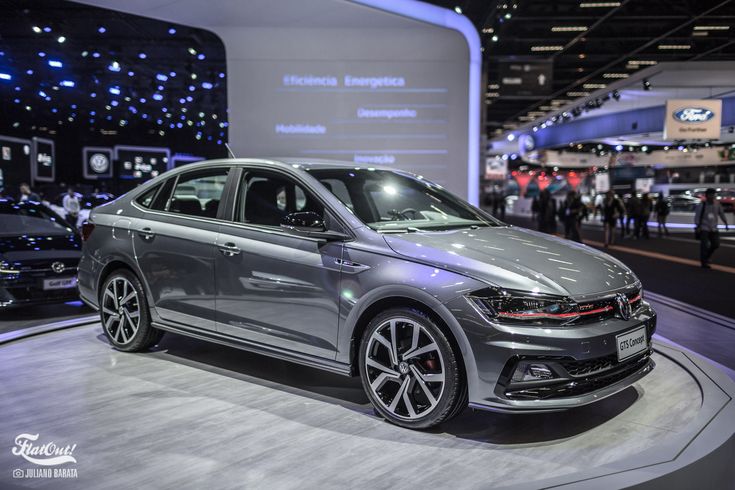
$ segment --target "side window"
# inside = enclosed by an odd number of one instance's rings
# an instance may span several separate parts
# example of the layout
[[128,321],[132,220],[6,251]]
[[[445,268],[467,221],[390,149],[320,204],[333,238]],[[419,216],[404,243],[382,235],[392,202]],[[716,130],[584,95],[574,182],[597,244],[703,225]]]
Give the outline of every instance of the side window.
[[244,174],[239,193],[237,204],[236,220],[245,223],[278,227],[286,215],[295,212],[312,211],[324,217],[324,210],[321,204],[305,189],[287,177],[274,172],[262,171],[252,171]]
[[168,211],[184,215],[211,218],[215,218],[226,182],[229,169],[225,168],[197,171],[180,175],[168,204]]
[[142,194],[135,200],[137,204],[145,208],[150,208],[153,202],[155,196],[158,191],[161,187],[161,183],[160,185],[155,186],[151,189],[147,191]]
[[155,196],[150,206],[150,209],[161,211],[166,209],[176,178],[174,177],[168,179],[161,187],[160,191]]

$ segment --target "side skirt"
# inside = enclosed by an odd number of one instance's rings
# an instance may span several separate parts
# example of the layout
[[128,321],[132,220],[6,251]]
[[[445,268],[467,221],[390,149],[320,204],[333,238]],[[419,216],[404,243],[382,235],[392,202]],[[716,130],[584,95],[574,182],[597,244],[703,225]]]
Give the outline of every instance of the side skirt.
[[152,326],[158,329],[187,336],[201,340],[212,342],[247,351],[322,370],[345,376],[352,377],[350,365],[332,360],[320,358],[301,353],[295,352],[241,339],[215,332],[198,330],[188,327],[159,322],[152,322]]

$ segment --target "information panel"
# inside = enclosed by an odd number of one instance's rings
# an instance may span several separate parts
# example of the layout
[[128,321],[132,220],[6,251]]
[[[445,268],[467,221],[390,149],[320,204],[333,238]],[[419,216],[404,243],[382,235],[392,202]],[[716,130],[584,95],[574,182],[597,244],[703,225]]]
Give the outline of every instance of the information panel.
[[31,148],[32,144],[31,140],[9,137],[0,135],[0,189],[2,189],[4,194],[14,195],[17,194],[19,185],[24,182],[30,183],[32,179],[31,164]]
[[168,169],[170,150],[166,148],[127,146],[115,146],[114,151],[116,166],[116,173],[119,178],[125,180],[142,180],[144,181],[157,176]]
[[33,144],[32,161],[33,180],[40,182],[53,182],[55,178],[55,149],[53,140],[33,137]]

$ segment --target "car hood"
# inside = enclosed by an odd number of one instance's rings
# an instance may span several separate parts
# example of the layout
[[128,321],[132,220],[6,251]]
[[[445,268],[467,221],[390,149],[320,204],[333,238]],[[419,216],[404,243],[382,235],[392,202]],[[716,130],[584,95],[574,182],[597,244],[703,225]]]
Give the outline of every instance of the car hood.
[[0,259],[15,264],[25,264],[54,259],[73,259],[81,257],[81,244],[79,238],[73,234],[66,235],[44,235],[0,236]]
[[398,254],[433,264],[438,267],[462,273],[488,283],[502,288],[576,297],[610,291],[637,284],[638,280],[631,270],[614,258],[590,247],[542,233],[515,227],[490,227],[485,228],[444,231],[439,232],[425,231],[395,235],[384,235],[385,241]]

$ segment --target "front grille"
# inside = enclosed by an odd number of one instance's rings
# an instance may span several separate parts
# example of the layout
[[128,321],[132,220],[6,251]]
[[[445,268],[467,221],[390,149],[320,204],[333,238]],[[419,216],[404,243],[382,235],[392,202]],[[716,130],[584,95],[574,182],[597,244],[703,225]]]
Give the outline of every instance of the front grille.
[[[568,324],[572,325],[579,324],[596,322],[615,317],[617,313],[617,301],[615,296],[611,296],[591,301],[581,302],[578,303],[580,311],[583,315]],[[633,315],[641,305],[642,301],[641,288],[625,294],[630,304]]]
[[617,362],[617,354],[612,354],[607,356],[592,359],[577,361],[561,361],[560,364],[571,376],[583,376],[592,374],[612,368]]
[[28,287],[13,287],[3,289],[9,297],[10,302],[53,302],[78,298],[78,292],[76,288],[70,288],[51,290],[44,290],[40,288]]

